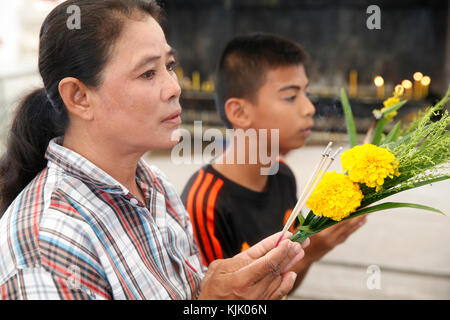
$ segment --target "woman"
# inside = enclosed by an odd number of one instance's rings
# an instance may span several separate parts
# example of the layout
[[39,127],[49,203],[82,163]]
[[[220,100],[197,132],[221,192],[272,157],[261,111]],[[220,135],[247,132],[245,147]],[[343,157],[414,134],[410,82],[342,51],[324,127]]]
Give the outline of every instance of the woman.
[[[178,141],[171,139],[180,123],[180,89],[174,71],[175,61],[173,51],[167,43],[159,22],[162,11],[154,2],[131,0],[70,0],[59,5],[46,18],[40,31],[39,69],[45,86],[26,96],[17,111],[8,140],[7,151],[0,166],[2,212],[6,210],[0,221],[0,290],[2,299],[219,299],[248,298],[252,299],[279,298],[286,294],[293,285],[296,275],[288,270],[304,255],[301,246],[286,239],[273,250],[277,235],[268,238],[241,254],[230,259],[218,260],[203,274],[188,215],[170,183],[158,169],[148,165],[140,159],[148,150],[173,147]],[[68,28],[68,7],[74,5],[80,9],[80,28]]]

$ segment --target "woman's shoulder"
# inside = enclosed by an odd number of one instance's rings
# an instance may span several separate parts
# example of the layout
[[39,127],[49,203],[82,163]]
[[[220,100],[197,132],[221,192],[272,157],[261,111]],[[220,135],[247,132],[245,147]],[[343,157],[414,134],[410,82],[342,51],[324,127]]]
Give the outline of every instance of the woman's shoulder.
[[42,229],[63,228],[66,222],[64,222],[70,220],[75,229],[83,230],[85,225],[87,225],[86,221],[79,211],[82,206],[83,200],[82,190],[80,181],[73,177],[69,176],[62,171],[47,167],[30,182],[15,199],[8,208],[0,221],[1,229],[6,228],[10,231],[8,235],[13,235],[17,234],[16,239],[24,239],[28,237],[33,237],[25,241],[34,242],[39,242],[40,233]]
[[[75,238],[70,235],[79,234],[76,238],[83,242],[83,246],[87,248],[89,227],[87,223],[79,214],[74,206],[72,206],[61,186],[64,186],[64,175],[46,168],[27,185],[8,208],[0,220],[0,247],[10,249],[5,252],[5,264],[19,268],[24,268],[42,265],[42,258],[49,259],[43,253],[48,252],[48,248],[56,243],[72,243]],[[10,263],[6,262],[8,256]],[[73,240],[68,241],[69,237]]]

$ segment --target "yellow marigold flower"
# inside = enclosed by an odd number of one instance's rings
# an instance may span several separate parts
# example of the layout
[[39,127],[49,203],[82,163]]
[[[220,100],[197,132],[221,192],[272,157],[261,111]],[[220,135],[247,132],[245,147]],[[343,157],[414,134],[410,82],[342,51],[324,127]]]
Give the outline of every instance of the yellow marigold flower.
[[375,187],[378,192],[386,177],[392,178],[399,175],[398,168],[398,163],[395,158],[395,156],[386,149],[370,144],[366,144],[362,146],[356,146],[353,148],[344,152],[341,156],[341,161],[343,170],[348,172],[349,178],[354,182],[366,184],[369,187]]
[[[396,96],[398,95],[394,95],[394,96],[387,99],[383,102],[384,107],[381,110],[381,112],[395,105],[400,102],[400,99]],[[397,111],[393,111],[385,115],[385,119],[386,117],[389,121],[397,115]]]
[[323,177],[318,184],[309,198],[306,204],[312,210],[315,215],[328,217],[336,221],[339,221],[348,216],[359,207],[363,198],[363,195],[358,184],[352,182],[347,175],[333,171],[325,173]]

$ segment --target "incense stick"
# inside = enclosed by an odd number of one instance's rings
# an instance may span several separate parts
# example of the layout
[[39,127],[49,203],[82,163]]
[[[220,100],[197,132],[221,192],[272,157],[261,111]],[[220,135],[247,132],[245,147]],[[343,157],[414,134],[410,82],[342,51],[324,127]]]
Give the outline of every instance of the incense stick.
[[297,216],[299,211],[303,205],[301,205],[305,196],[311,188],[311,186],[316,180],[317,176],[322,168],[325,162],[328,158],[331,152],[331,147],[334,142],[329,142],[329,143],[322,153],[322,159],[316,167],[301,195],[297,203],[287,221],[283,229],[282,233],[275,246],[276,248],[281,241],[285,233],[290,227]]
[[[320,173],[319,177],[315,180],[313,185],[309,190],[306,196],[302,197],[304,198],[299,200],[287,222],[284,227],[281,235],[277,242],[276,247],[275,245],[276,248],[283,237],[285,233],[290,227],[300,211],[306,203],[309,198],[309,197],[317,185],[329,168],[343,148],[341,146],[329,160],[324,170]],[[299,201],[301,201],[300,205],[298,205]]]
[[[298,213],[301,203],[305,197],[311,189],[312,186],[317,179],[316,179],[329,156],[330,155],[332,142],[329,143],[329,144],[322,154],[322,158],[321,162],[317,165],[307,184],[297,202],[297,203],[287,221],[285,227],[284,226],[283,232],[287,231],[297,215],[299,215],[295,213]],[[287,225],[289,226],[287,228],[286,225]]]
[[[325,168],[321,173],[318,179],[317,179],[315,184],[314,185],[314,189],[315,187],[327,171],[333,162],[336,158],[338,154],[342,151],[343,148],[341,146],[335,153],[331,158],[330,156],[330,160],[325,167]],[[312,187],[311,189],[313,189]]]

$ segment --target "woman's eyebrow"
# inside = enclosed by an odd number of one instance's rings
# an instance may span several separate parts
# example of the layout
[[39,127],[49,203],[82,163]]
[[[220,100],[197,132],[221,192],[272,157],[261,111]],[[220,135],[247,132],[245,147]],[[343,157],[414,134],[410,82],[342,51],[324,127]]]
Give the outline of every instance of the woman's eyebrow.
[[[143,57],[138,64],[134,67],[133,72],[138,70],[147,64],[151,63],[152,62],[161,58],[161,56],[159,55],[155,56],[149,55],[147,55]],[[176,54],[176,50],[172,48],[169,48],[166,55],[169,57],[175,56]]]
[[148,56],[144,56],[137,65],[133,68],[133,72],[138,70],[142,68],[144,66],[152,62],[161,58],[161,56],[154,56],[146,55]]

